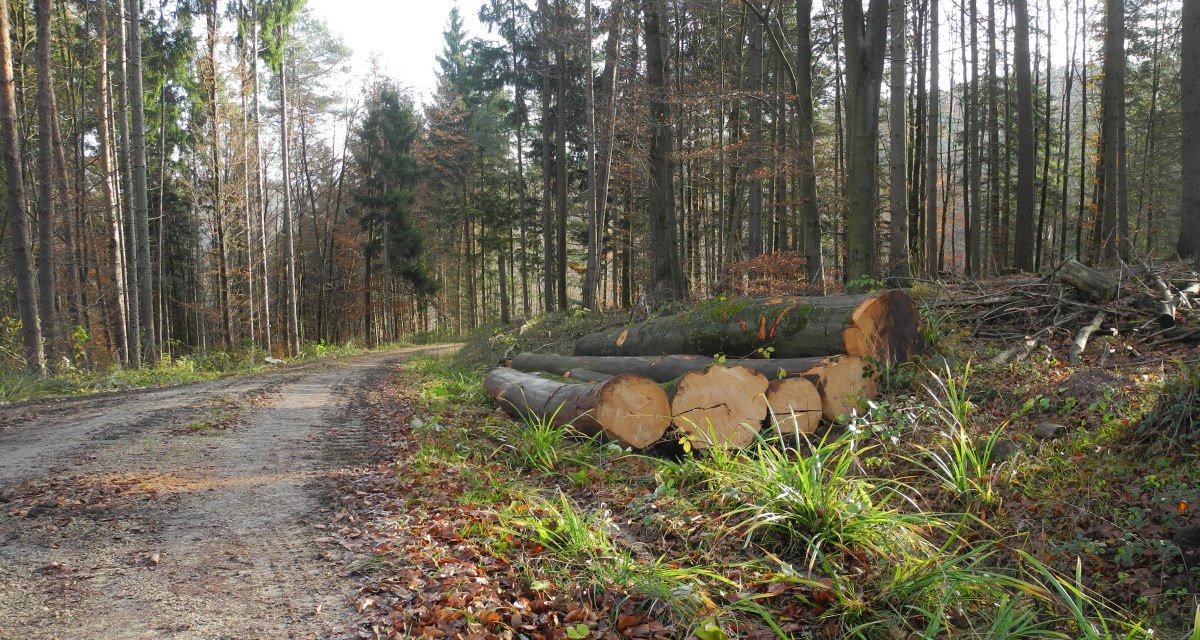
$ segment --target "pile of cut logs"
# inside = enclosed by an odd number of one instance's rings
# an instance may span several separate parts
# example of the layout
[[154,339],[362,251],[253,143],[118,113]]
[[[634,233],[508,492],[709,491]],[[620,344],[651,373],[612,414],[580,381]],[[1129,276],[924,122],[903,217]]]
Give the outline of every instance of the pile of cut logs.
[[850,413],[859,401],[875,397],[875,376],[880,366],[908,360],[924,347],[919,312],[911,297],[900,289],[877,294],[818,297],[784,297],[709,301],[680,314],[661,317],[582,338],[576,342],[574,356],[523,353],[488,374],[484,387],[509,414],[571,426],[588,435],[602,434],[607,438],[638,450],[662,441],[671,425],[695,447],[746,446],[765,425],[786,434],[813,433],[822,419],[833,421]]

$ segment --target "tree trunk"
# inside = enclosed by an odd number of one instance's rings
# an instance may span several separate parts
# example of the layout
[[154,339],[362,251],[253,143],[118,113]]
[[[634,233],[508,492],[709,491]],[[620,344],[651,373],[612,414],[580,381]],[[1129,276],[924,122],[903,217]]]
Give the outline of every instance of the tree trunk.
[[658,383],[635,374],[622,374],[597,384],[577,384],[560,382],[502,367],[491,371],[485,380],[485,389],[508,414],[530,421],[547,421],[559,427],[569,426],[587,435],[603,434],[607,438],[637,449],[645,448],[661,439],[671,421],[671,408],[666,394]]
[[97,3],[98,16],[97,37],[97,61],[96,72],[97,82],[98,156],[100,165],[104,215],[113,287],[112,306],[115,315],[111,325],[120,363],[129,364],[130,358],[127,331],[127,308],[124,253],[120,222],[117,216],[113,182],[114,176],[110,152],[111,146],[109,135],[111,120],[109,113],[107,38],[108,32],[107,1]]
[[938,270],[937,232],[938,202],[938,168],[940,113],[940,98],[939,81],[940,77],[939,54],[939,9],[938,0],[930,0],[929,25],[929,87],[927,113],[926,171],[925,230],[924,271],[927,278],[936,278]]
[[1012,0],[1015,11],[1014,63],[1017,85],[1017,143],[1018,147],[1017,168],[1016,207],[1014,237],[1014,266],[1021,271],[1031,272],[1035,270],[1034,251],[1035,246],[1034,205],[1035,190],[1034,181],[1036,172],[1033,94],[1029,42],[1029,20],[1027,0]]
[[1184,2],[1181,35],[1181,102],[1182,144],[1181,181],[1182,187],[1180,216],[1181,220],[1180,235],[1177,245],[1177,251],[1182,257],[1192,256],[1200,270],[1200,3]]
[[582,290],[582,304],[585,309],[598,309],[597,293],[599,280],[602,229],[599,215],[597,173],[597,133],[594,88],[594,59],[592,29],[592,0],[585,0],[584,35],[585,57],[585,110],[587,142],[586,150],[587,194],[587,257],[586,270]]
[[25,202],[19,125],[16,112],[12,53],[9,35],[9,15],[7,0],[0,0],[0,126],[3,137],[9,230],[12,246],[11,262],[16,282],[18,307],[21,319],[25,363],[28,371],[34,374],[45,374],[45,366],[35,281],[35,274]]
[[815,157],[812,87],[812,68],[813,48],[811,28],[812,24],[812,0],[797,0],[796,7],[797,30],[796,77],[795,87],[797,98],[798,193],[799,207],[800,240],[809,285],[824,293],[824,272],[821,245],[822,237],[820,215],[818,208]]
[[259,262],[262,278],[262,317],[263,345],[268,351],[273,348],[272,329],[270,279],[270,272],[267,248],[267,238],[265,180],[265,173],[260,139],[261,125],[259,91],[258,52],[260,44],[258,25],[258,0],[250,0],[251,32],[252,51],[250,68],[253,116],[253,154],[255,166],[255,207],[257,212],[259,236],[258,240]]
[[51,0],[36,0],[35,5],[37,37],[37,98],[38,132],[37,178],[38,248],[37,273],[41,336],[44,342],[45,357],[48,363],[54,363],[58,349],[58,321],[56,305],[55,262],[54,249],[55,242],[54,227],[52,121],[54,114],[51,107],[50,94],[52,90],[51,40],[50,29]]
[[902,290],[894,290],[876,295],[852,295],[807,298],[786,297],[707,302],[683,313],[663,317],[585,337],[575,343],[576,355],[646,355],[689,354],[744,356],[772,347],[771,357],[788,358],[846,353],[874,358],[877,363],[906,361],[924,348],[918,312],[911,298]]
[[907,213],[906,150],[906,115],[905,92],[907,21],[905,13],[905,0],[891,0],[890,31],[891,60],[889,94],[889,169],[890,257],[891,267],[888,272],[898,286],[906,286],[912,275],[909,260],[909,233]]
[[555,23],[555,58],[556,62],[555,81],[555,176],[556,210],[555,231],[556,235],[555,268],[557,303],[558,310],[566,310],[570,304],[567,288],[567,224],[568,173],[567,144],[566,69],[565,32],[563,0],[556,0]]
[[879,121],[878,113],[889,8],[888,0],[871,0],[865,16],[861,1],[843,2],[843,26],[845,34],[847,139],[847,176],[845,191],[847,206],[845,278],[849,284],[847,291],[864,291],[869,283],[865,280],[879,277],[876,261],[875,236],[875,198],[877,191],[876,177],[878,160],[877,144]]
[[[608,205],[617,119],[617,77],[620,65],[621,46],[621,36],[624,14],[623,0],[614,0],[610,6],[611,22],[605,48],[605,61],[602,73],[599,103],[603,104],[604,111],[601,123],[604,128],[597,159],[597,188],[596,207],[601,243],[608,218]],[[615,244],[614,245],[614,270],[616,265]],[[616,289],[616,279],[614,276],[613,287],[614,293]],[[614,294],[614,305],[617,298]]]
[[139,319],[143,337],[142,356],[147,365],[154,366],[159,358],[154,319],[152,272],[150,247],[145,130],[140,21],[141,17],[140,0],[129,0],[128,11],[128,31],[129,63],[128,86],[130,97],[130,150],[131,154],[133,215],[136,229]]
[[222,341],[226,349],[230,347],[233,339],[229,297],[228,254],[223,205],[222,201],[224,196],[222,183],[220,119],[217,88],[218,76],[217,56],[216,52],[219,26],[217,7],[217,0],[208,0],[207,22],[208,68],[209,114],[211,167],[212,211],[215,236],[214,241],[218,263],[218,298],[222,320]]
[[[284,54],[279,66],[280,104],[281,167],[283,195],[282,220],[284,263],[286,273],[285,296],[287,307],[287,334],[288,353],[293,356],[300,355],[299,310],[292,213],[292,205],[288,111],[286,44],[282,44]],[[281,42],[286,38],[286,28],[279,25],[277,36]]]
[[[549,59],[549,44],[540,47],[542,64],[541,109],[542,177],[542,229],[543,251],[543,305],[546,312],[554,311],[557,303],[555,269],[555,251],[551,185],[553,184],[552,173],[554,160],[551,142],[551,98],[552,90],[551,67]],[[543,41],[548,42],[552,39],[548,4],[547,0],[538,0],[538,13]]]
[[1128,203],[1125,128],[1125,0],[1105,0],[1106,30],[1104,40],[1104,52],[1102,94],[1103,105],[1102,140],[1104,155],[1102,234],[1100,249],[1101,263],[1115,263],[1118,258],[1129,260]]
[[[747,17],[747,43],[745,89],[748,102],[748,135],[746,160],[744,174],[748,187],[747,226],[747,259],[755,259],[763,253],[763,183],[759,172],[762,154],[762,98],[763,22],[756,16]],[[758,0],[750,0],[753,12],[762,15]]]
[[659,304],[687,297],[687,290],[678,256],[678,244],[673,181],[672,118],[668,96],[666,55],[668,39],[666,31],[666,11],[662,0],[645,0],[643,5],[645,32],[647,73],[649,86],[651,119],[651,136],[649,148],[650,180],[650,202],[649,206],[651,269],[651,293],[655,303]]

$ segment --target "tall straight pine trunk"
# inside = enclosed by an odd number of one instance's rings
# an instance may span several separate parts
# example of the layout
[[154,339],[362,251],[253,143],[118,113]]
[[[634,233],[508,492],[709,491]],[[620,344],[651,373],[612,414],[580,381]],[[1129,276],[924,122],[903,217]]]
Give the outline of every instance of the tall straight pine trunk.
[[141,9],[140,0],[129,0],[127,13],[129,18],[127,35],[129,71],[128,84],[130,99],[130,151],[131,155],[133,216],[135,221],[136,245],[136,263],[138,276],[140,329],[143,337],[142,358],[150,366],[157,364],[158,350],[154,320],[152,274],[149,234],[149,226],[143,80],[140,25]]
[[2,139],[6,176],[9,234],[12,247],[11,261],[17,288],[17,299],[22,325],[23,350],[27,371],[36,374],[45,373],[34,266],[26,210],[22,166],[21,139],[16,112],[13,69],[13,57],[10,43],[7,0],[0,0],[0,135]]

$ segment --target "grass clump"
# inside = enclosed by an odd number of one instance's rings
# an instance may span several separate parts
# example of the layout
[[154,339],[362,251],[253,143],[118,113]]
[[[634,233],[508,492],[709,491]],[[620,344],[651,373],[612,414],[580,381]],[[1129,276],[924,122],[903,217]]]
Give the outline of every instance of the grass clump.
[[[691,621],[716,608],[704,582],[712,580],[729,582],[710,569],[691,567],[661,559],[640,561],[628,550],[614,540],[613,535],[620,530],[605,512],[587,512],[560,491],[555,499],[548,499],[536,493],[529,495],[524,502],[500,513],[500,529],[525,540],[535,553],[550,552],[538,565],[544,580],[566,589],[578,589],[594,601],[617,593],[635,597],[652,609],[665,607],[676,620]],[[531,580],[532,587],[547,586],[542,580]]]

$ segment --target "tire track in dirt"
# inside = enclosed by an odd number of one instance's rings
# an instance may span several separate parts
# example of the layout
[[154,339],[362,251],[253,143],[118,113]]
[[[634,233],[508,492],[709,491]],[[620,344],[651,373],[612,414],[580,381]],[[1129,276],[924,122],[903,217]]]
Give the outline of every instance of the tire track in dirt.
[[[329,521],[332,505],[330,471],[362,462],[367,454],[358,402],[397,363],[424,349],[411,349],[335,362],[328,367],[141,394],[126,400],[106,398],[98,408],[82,403],[32,419],[0,433],[0,494],[10,499],[0,506],[0,638],[309,638],[338,636],[353,597],[353,583],[339,574],[341,555],[317,541],[321,534],[313,525]],[[72,505],[45,504],[22,510],[18,495],[48,471],[52,479],[74,486],[136,476],[135,488],[102,508],[72,511]],[[180,432],[180,423],[228,398],[241,399],[236,423],[212,436]],[[247,406],[246,397],[270,393]],[[75,464],[61,468],[74,455]]]

